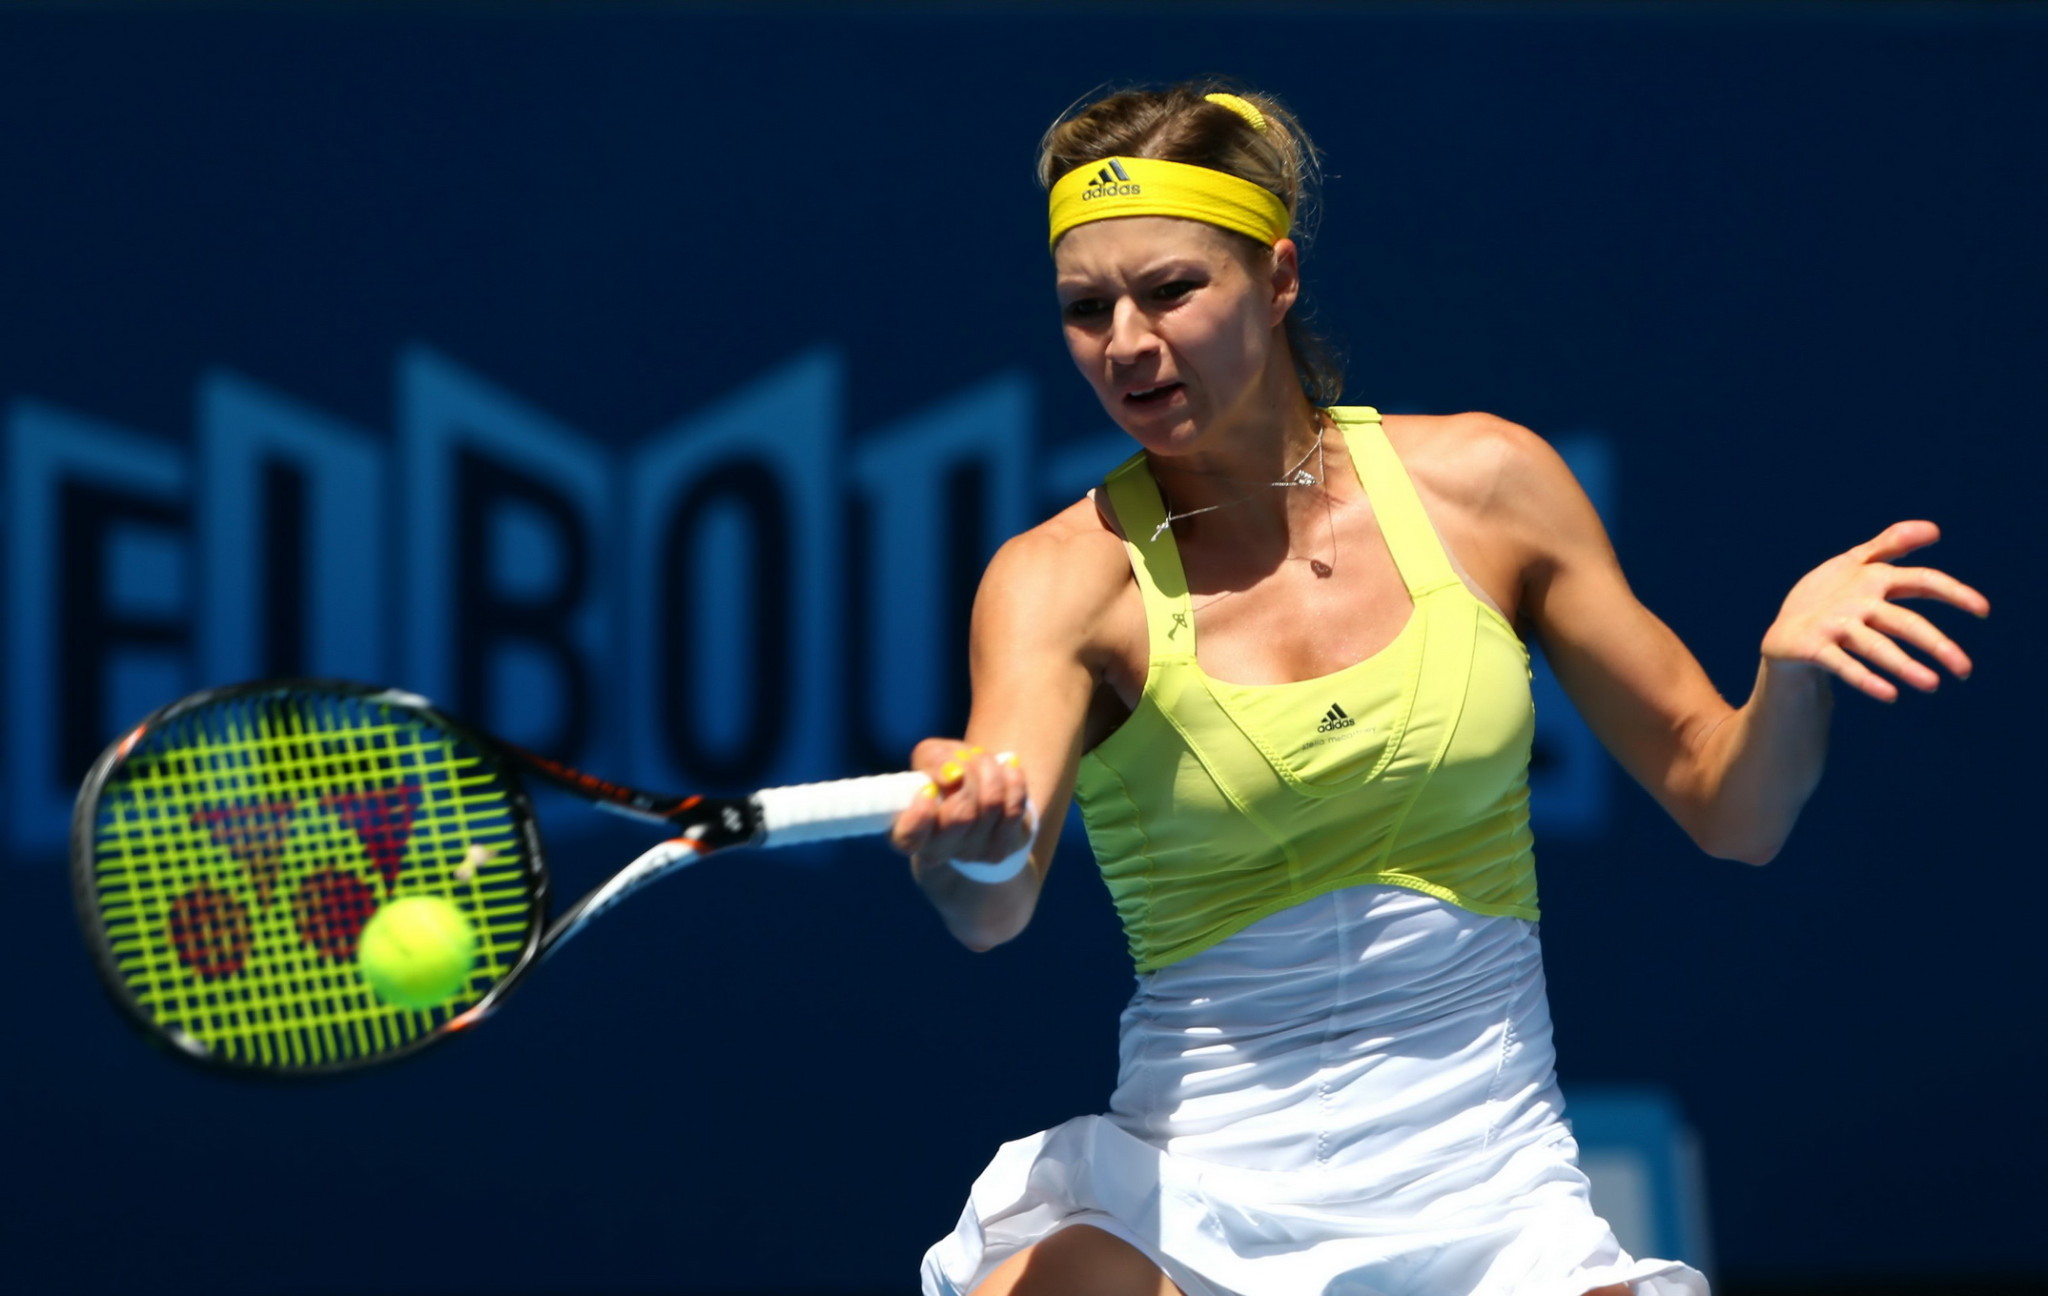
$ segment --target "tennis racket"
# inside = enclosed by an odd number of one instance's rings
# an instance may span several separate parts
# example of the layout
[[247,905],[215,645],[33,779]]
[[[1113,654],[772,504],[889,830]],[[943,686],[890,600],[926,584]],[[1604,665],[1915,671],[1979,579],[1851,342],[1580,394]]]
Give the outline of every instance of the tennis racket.
[[[405,691],[332,681],[285,680],[244,684],[196,694],[157,711],[107,749],[91,769],[74,810],[71,863],[78,914],[103,979],[129,1020],[181,1057],[211,1068],[276,1075],[330,1074],[402,1057],[481,1022],[536,965],[609,907],[647,883],[724,847],[790,845],[881,832],[930,780],[911,772],[764,790],[742,798],[666,797],[604,781],[492,738]],[[357,938],[380,905],[418,895],[454,903],[477,932],[477,953],[465,984],[445,1001],[421,1010],[382,1001],[356,967]],[[528,774],[614,811],[662,824],[671,835],[556,914],[539,836],[522,777]],[[1018,859],[982,871],[996,877]]]

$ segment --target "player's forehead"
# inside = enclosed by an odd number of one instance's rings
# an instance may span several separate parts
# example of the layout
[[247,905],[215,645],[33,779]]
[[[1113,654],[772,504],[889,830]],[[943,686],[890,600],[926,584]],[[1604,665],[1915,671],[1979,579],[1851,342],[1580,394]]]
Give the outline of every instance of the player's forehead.
[[1093,221],[1066,232],[1052,251],[1056,279],[1062,282],[1136,278],[1176,265],[1215,268],[1235,260],[1230,234],[1199,221],[1163,216],[1132,216]]

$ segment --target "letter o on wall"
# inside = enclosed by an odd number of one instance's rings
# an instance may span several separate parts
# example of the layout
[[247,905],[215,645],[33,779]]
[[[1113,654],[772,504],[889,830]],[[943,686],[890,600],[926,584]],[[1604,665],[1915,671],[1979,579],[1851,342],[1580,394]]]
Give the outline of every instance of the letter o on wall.
[[[657,661],[669,664],[657,674],[662,736],[671,758],[688,778],[713,783],[752,787],[762,782],[786,736],[792,678],[791,605],[797,586],[790,547],[791,517],[787,498],[769,466],[750,460],[735,460],[711,470],[690,486],[666,521],[658,546],[658,587],[640,594],[659,601]],[[691,697],[705,664],[700,645],[706,635],[745,637],[740,659],[749,663],[744,729],[736,746],[712,747],[692,713]],[[692,553],[702,524],[716,509],[736,513],[745,528],[751,615],[744,625],[734,620],[736,609],[716,604],[699,582],[704,570]]]

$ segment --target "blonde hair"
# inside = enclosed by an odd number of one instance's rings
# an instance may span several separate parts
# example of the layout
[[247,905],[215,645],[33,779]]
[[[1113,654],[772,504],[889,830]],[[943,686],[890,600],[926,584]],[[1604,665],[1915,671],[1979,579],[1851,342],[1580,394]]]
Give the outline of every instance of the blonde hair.
[[[1152,158],[1208,168],[1243,179],[1276,195],[1291,213],[1295,241],[1305,247],[1313,234],[1320,176],[1317,150],[1293,114],[1272,97],[1219,82],[1186,82],[1164,90],[1123,90],[1068,110],[1041,139],[1037,167],[1039,182],[1048,189],[1069,171],[1111,157]],[[1342,392],[1342,366],[1328,343],[1305,326],[1298,306],[1285,320],[1285,333],[1303,391],[1318,406],[1334,405]],[[1265,120],[1265,130],[1256,129],[1242,112],[1204,97],[1213,93],[1232,94],[1253,106]]]

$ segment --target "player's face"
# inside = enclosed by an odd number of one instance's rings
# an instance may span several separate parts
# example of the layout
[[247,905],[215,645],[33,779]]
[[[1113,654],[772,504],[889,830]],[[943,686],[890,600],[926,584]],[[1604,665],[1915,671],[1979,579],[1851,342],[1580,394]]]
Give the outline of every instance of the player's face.
[[1069,352],[1113,419],[1149,451],[1175,454],[1200,447],[1213,433],[1261,410],[1269,398],[1280,322],[1293,299],[1292,245],[1278,258],[1234,246],[1243,240],[1201,222],[1166,217],[1131,217],[1097,221],[1068,231],[1054,250],[1058,293]]

